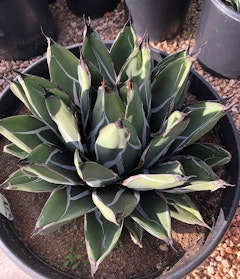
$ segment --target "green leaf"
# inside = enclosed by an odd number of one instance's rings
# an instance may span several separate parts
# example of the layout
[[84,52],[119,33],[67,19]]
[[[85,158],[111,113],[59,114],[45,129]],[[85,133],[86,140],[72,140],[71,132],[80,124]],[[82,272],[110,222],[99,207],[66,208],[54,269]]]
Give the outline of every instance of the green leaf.
[[125,188],[120,188],[116,185],[112,185],[111,187],[102,188],[100,189],[96,189],[93,193],[93,201],[97,207],[101,212],[105,219],[119,226],[121,225],[124,218],[130,215],[138,203],[140,198],[139,193]]
[[83,152],[83,147],[81,141],[81,136],[78,130],[78,125],[77,120],[74,114],[59,97],[55,96],[52,96],[48,98],[47,97],[46,102],[47,108],[52,118],[55,122],[57,125],[60,134],[63,140],[68,148],[73,151],[77,149]]
[[150,128],[143,108],[143,103],[139,92],[137,87],[135,83],[130,83],[130,88],[127,89],[127,103],[125,113],[125,119],[127,119],[135,128],[137,132],[139,138],[142,143],[142,144],[144,148],[146,146],[149,135]]
[[118,180],[118,175],[111,170],[95,162],[91,161],[86,162],[78,165],[77,168],[78,173],[81,178],[88,186],[96,188],[101,187],[107,186],[112,184]]
[[167,161],[165,162],[164,162],[156,164],[150,168],[145,170],[144,173],[155,174],[169,174],[184,175],[182,166],[179,161]]
[[168,174],[137,174],[139,175],[135,175],[131,176],[123,181],[122,185],[123,185],[129,188],[139,191],[147,191],[155,189],[156,190],[161,190],[170,189],[179,186],[183,185],[187,180],[189,178],[180,175]]
[[142,227],[149,233],[154,236],[164,241],[168,244],[172,245],[171,230],[171,221],[169,208],[165,199],[165,198],[152,191],[144,193],[142,196],[139,203],[131,215],[134,221],[138,223]]
[[75,104],[79,106],[79,98],[80,86],[78,80],[78,73],[77,69],[78,69],[79,60],[68,50],[58,44],[50,42],[52,41],[48,38],[47,60],[51,81],[57,85],[68,94]]
[[128,172],[130,170],[136,165],[141,147],[141,144],[137,136],[137,133],[133,126],[126,120],[120,120],[114,123],[111,123],[104,127],[100,132],[95,145],[95,151],[98,162],[108,168],[116,169],[118,174],[121,175]]
[[172,145],[170,149],[170,153],[175,153],[197,141],[200,138],[208,132],[213,129],[213,128],[217,123],[227,112],[228,108],[220,103],[207,101],[205,102],[201,102],[187,106],[183,112],[188,114],[190,121],[187,127],[176,139]]
[[91,265],[91,271],[92,277],[98,269],[99,265],[114,248],[118,241],[122,231],[123,223],[119,226],[117,226],[111,222],[107,221],[97,209],[93,212],[89,213],[85,215],[85,239],[86,245],[89,261]]
[[171,217],[172,217],[182,222],[193,225],[198,225],[206,227],[210,229],[209,227],[204,221],[197,207],[188,195],[183,194],[181,195],[164,193],[165,198],[166,198],[169,205]]
[[142,246],[143,228],[130,217],[126,217],[124,220],[124,224],[127,229],[134,244],[138,245],[141,249],[143,246]]
[[39,192],[51,192],[59,185],[53,184],[43,180],[37,176],[31,176],[30,174],[26,174],[22,169],[17,170],[17,171],[12,173],[9,177],[1,186],[8,190],[14,190],[30,192],[38,193]]
[[[117,74],[119,73],[126,60],[137,46],[137,39],[133,29],[132,26],[127,26],[125,25],[113,43],[110,50],[110,54],[112,58],[115,70]],[[125,49],[124,50],[124,51],[121,50]]]
[[95,31],[91,28],[89,24],[86,23],[85,28],[85,33],[84,40],[82,48],[82,55],[83,57],[86,61],[89,66],[89,61],[96,67],[103,77],[109,86],[114,87],[116,82],[116,74],[114,69],[113,66],[112,60],[109,52],[105,45],[104,45]]
[[151,132],[154,133],[158,132],[161,128],[162,123],[164,123],[166,118],[172,111],[174,107],[176,102],[178,102],[181,97],[180,95],[184,93],[183,87],[185,88],[186,83],[190,70],[192,62],[191,58],[189,56],[185,56],[178,59],[167,65],[159,74],[152,83],[152,94],[151,117],[150,122]]
[[137,88],[139,92],[142,99],[144,110],[147,117],[149,116],[151,101],[151,72],[152,62],[151,53],[148,42],[146,36],[142,41],[138,48],[134,50],[125,63],[121,70],[118,78],[121,82],[125,82],[128,80],[132,80]]
[[3,149],[4,152],[8,154],[10,154],[18,158],[23,159],[27,157],[28,156],[28,152],[26,152],[14,144],[13,143],[11,144],[5,145]]
[[231,154],[228,151],[221,147],[217,145],[209,143],[194,143],[189,146],[183,150],[183,154],[189,155],[200,158],[202,160],[207,164],[212,167],[221,166],[226,164],[230,162],[231,158]]
[[169,148],[176,138],[179,135],[184,131],[189,123],[189,120],[186,114],[182,113],[178,111],[174,111],[165,122],[161,131],[161,133],[156,135],[150,142],[146,148],[143,152],[140,161],[140,167],[146,167],[148,168],[152,166],[160,159],[166,154]]
[[55,135],[44,123],[32,116],[26,115],[28,116],[22,115],[15,116],[11,116],[0,120],[0,133],[11,142],[15,144],[19,148],[26,152],[26,153],[30,153],[35,147],[42,143],[57,145],[61,146],[62,145],[59,141]]
[[91,191],[88,187],[82,186],[77,187],[75,186],[69,186],[65,187],[60,187],[54,190],[45,204],[37,221],[35,229],[33,235],[52,232],[56,230],[61,226],[71,221],[72,220],[82,216],[89,212],[94,210],[95,206],[92,201]]

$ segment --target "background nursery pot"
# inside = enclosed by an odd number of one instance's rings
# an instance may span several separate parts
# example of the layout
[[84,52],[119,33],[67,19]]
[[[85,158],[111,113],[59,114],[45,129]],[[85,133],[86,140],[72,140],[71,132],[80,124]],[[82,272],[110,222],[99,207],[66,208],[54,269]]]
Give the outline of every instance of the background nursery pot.
[[81,17],[84,15],[93,18],[98,18],[102,16],[105,12],[109,12],[116,8],[117,4],[121,1],[119,0],[104,0],[100,1],[96,0],[87,0],[89,1],[81,0],[66,0],[68,6],[71,11],[75,14]]
[[205,0],[200,18],[199,24],[196,32],[195,49],[196,51],[201,50],[198,56],[198,60],[209,70],[227,78],[240,78],[240,54],[239,50],[240,40],[240,13],[234,10],[220,0]]
[[[219,123],[217,127],[218,135],[221,143],[232,155],[232,160],[225,168],[225,178],[229,183],[237,185],[234,187],[229,187],[223,189],[221,202],[218,216],[216,216],[216,222],[215,226],[208,236],[205,243],[194,255],[186,253],[184,257],[172,269],[162,276],[159,273],[153,274],[146,278],[162,278],[167,279],[180,278],[184,276],[199,265],[215,248],[221,240],[231,222],[238,204],[240,193],[240,162],[239,137],[231,117],[228,113]],[[77,278],[54,268],[41,259],[21,242],[11,222],[4,217],[0,215],[0,244],[2,249],[8,254],[10,258],[33,278],[62,278],[69,279]],[[214,91],[199,75],[192,71],[190,92],[195,95],[198,99],[219,99],[218,95]],[[19,101],[11,93],[8,87],[2,94],[0,100],[1,112],[0,116],[1,118],[14,114],[15,108],[19,105]],[[46,77],[48,76],[47,66],[45,57],[28,68],[25,72]],[[79,55],[79,46],[74,46],[70,49],[77,55]],[[154,56],[157,60],[159,57],[159,53],[155,52]]]
[[56,38],[57,29],[53,18],[50,12],[47,0],[28,0],[24,1],[18,0],[5,0],[0,2],[0,58],[7,60],[25,59],[42,54],[46,49],[46,40],[43,33],[47,36],[54,38]]
[[125,0],[125,7],[126,15],[127,19],[130,12],[132,19],[134,28],[138,36],[143,36],[145,32],[147,32],[151,41],[161,41],[174,38],[178,33],[182,30],[186,15],[190,4],[190,0],[171,0],[167,1],[163,0]]

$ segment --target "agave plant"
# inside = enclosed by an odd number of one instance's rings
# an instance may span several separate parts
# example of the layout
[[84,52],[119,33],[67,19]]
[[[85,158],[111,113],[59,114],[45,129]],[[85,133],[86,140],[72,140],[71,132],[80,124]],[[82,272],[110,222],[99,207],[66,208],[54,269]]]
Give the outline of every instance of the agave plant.
[[217,101],[208,101],[185,104],[185,98],[188,87],[192,58],[186,50],[179,51],[168,56],[157,63],[153,61],[151,50],[146,37],[138,44],[135,34],[131,26],[126,25],[119,34],[109,50],[89,24],[86,23],[83,45],[80,50],[80,58],[75,57],[71,52],[48,38],[47,61],[51,80],[31,75],[19,75],[18,80],[9,82],[13,93],[25,104],[32,114],[12,116],[0,120],[0,131],[11,143],[4,147],[4,151],[19,158],[19,168],[0,186],[6,189],[33,192],[51,192],[37,221],[33,235],[50,232],[78,217],[84,216],[86,248],[91,266],[92,276],[97,270],[99,265],[115,246],[125,225],[133,242],[140,246],[144,230],[172,246],[171,219],[174,218],[183,222],[208,227],[195,204],[187,193],[202,191],[212,191],[229,185],[214,172],[213,168],[229,163],[231,156],[228,151],[217,145],[199,140],[214,127],[218,120],[226,114],[228,107]]

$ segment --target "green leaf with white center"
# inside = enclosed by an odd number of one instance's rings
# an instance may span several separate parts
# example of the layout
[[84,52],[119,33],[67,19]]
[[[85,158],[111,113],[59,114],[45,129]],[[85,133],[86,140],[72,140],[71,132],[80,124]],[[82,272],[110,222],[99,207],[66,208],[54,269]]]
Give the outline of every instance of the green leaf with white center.
[[60,187],[55,189],[50,196],[46,202],[37,221],[33,235],[42,234],[52,232],[56,230],[63,225],[92,211],[96,208],[92,201],[91,192],[88,187],[83,186],[75,187],[70,186]]
[[147,117],[149,116],[151,101],[151,72],[152,62],[151,53],[148,42],[147,38],[145,37],[137,49],[133,51],[123,66],[121,70],[118,78],[121,83],[125,82],[132,79],[139,92],[142,99],[144,110]]
[[58,139],[55,135],[44,123],[32,116],[19,115],[17,116],[11,116],[0,120],[0,133],[11,142],[15,144],[19,148],[28,153],[29,153],[37,146],[42,143],[57,145],[61,145]]
[[50,115],[57,125],[58,129],[59,132],[65,144],[69,149],[73,151],[77,149],[83,152],[83,147],[81,141],[81,136],[78,130],[78,123],[76,118],[74,114],[66,104],[59,97],[55,96],[52,96],[46,99],[46,105]]
[[114,87],[116,83],[116,75],[110,54],[107,48],[100,39],[96,32],[91,28],[89,24],[85,24],[85,30],[84,41],[82,47],[82,55],[86,62],[90,61],[102,75],[104,80],[106,81],[109,86]]
[[204,221],[196,205],[195,204],[188,195],[183,194],[181,195],[164,193],[164,195],[167,200],[170,210],[171,217],[185,223],[193,225],[198,225],[206,227],[210,229],[209,227]]
[[124,115],[124,107],[122,102],[118,94],[110,89],[103,86],[99,86],[98,91],[97,97],[92,113],[91,130],[89,134],[90,146],[91,151],[94,151],[94,146],[96,139],[99,134],[100,129],[108,124],[116,121]]
[[76,56],[71,53],[70,51],[63,47],[58,44],[51,42],[50,38],[48,38],[47,60],[50,76],[51,81],[57,85],[60,88],[69,94],[70,97],[77,106],[79,106],[79,98],[80,86],[78,80],[78,73],[77,69],[78,67],[79,61]]
[[[110,52],[116,73],[118,74],[127,59],[133,51],[133,50],[137,48],[137,39],[132,27],[133,26],[127,26],[125,25],[124,27],[118,35],[111,47]],[[124,47],[124,53],[122,50]]]
[[141,197],[139,203],[131,215],[132,219],[142,227],[149,233],[154,236],[166,242],[167,244],[172,245],[171,230],[171,224],[170,211],[166,201],[164,197],[160,195],[153,191],[144,193]]
[[135,166],[137,162],[139,157],[139,153],[141,149],[141,144],[138,138],[137,133],[134,127],[126,120],[120,120],[114,123],[111,123],[104,127],[100,132],[95,144],[95,153],[97,158],[97,162],[104,165],[105,167],[115,169],[119,175],[126,173],[130,170]]
[[186,83],[190,70],[192,62],[190,57],[185,56],[174,61],[165,67],[154,80],[152,84],[152,94],[151,115],[150,122],[151,132],[154,133],[158,132],[167,117],[172,111],[175,105],[175,104],[182,97],[178,95],[184,94],[183,86],[185,88]]
[[139,193],[125,188],[120,188],[116,185],[112,185],[111,187],[100,188],[95,190],[92,195],[93,201],[96,206],[100,211],[106,220],[112,222],[118,226],[122,224],[123,219],[130,215],[138,203],[140,199]]
[[86,161],[88,162],[78,164],[77,169],[78,174],[85,183],[89,186],[95,188],[107,186],[112,184],[118,180],[118,175],[111,170],[95,162],[91,161]]
[[10,176],[1,186],[8,190],[14,190],[30,192],[36,193],[45,192],[52,192],[58,185],[50,183],[42,179],[37,176],[32,176],[28,173],[26,173],[21,169],[20,169],[15,172],[10,175]]
[[18,158],[23,159],[27,157],[29,153],[27,152],[26,152],[20,148],[16,145],[12,143],[12,144],[5,145],[3,149],[4,153],[10,154]]
[[176,138],[179,135],[185,130],[189,123],[189,120],[186,114],[182,113],[178,111],[174,111],[165,122],[162,129],[160,134],[157,134],[150,142],[146,148],[143,152],[140,161],[140,167],[143,167],[148,168],[152,166],[160,159],[166,154],[169,148]]
[[213,144],[209,143],[194,143],[189,146],[182,151],[183,154],[187,154],[192,156],[197,157],[204,161],[207,164],[212,167],[215,167],[224,165],[230,162],[231,158],[231,154],[226,150],[218,145]]
[[131,83],[129,90],[128,88],[127,97],[127,103],[125,111],[125,119],[126,119],[134,126],[136,130],[143,147],[145,147],[147,143],[147,141],[149,137],[150,128],[144,111],[142,99],[141,100],[140,94],[135,83]]
[[87,65],[82,57],[80,57],[80,62],[78,66],[78,78],[81,89],[80,100],[80,109],[81,117],[84,129],[86,128],[89,116],[90,110],[90,100],[91,80],[91,75],[87,66]]
[[122,231],[123,223],[119,226],[117,226],[111,222],[105,219],[98,209],[93,212],[89,213],[85,215],[85,239],[88,256],[91,267],[91,273],[93,277],[98,268],[100,263],[105,259],[114,248],[118,241]]
[[143,228],[130,217],[126,217],[124,220],[124,225],[127,229],[134,244],[138,245],[141,249],[143,246],[142,246]]
[[219,120],[227,113],[228,107],[225,106],[219,103],[215,102],[205,101],[207,102],[201,102],[187,106],[183,112],[188,114],[190,121],[187,127],[176,139],[172,145],[170,151],[172,153],[176,153],[195,142],[211,130],[212,130]]
[[169,174],[137,174],[139,175],[135,175],[131,176],[123,181],[122,185],[135,190],[140,191],[159,190],[164,190],[174,188],[182,185],[185,184],[188,179],[188,177],[183,176],[179,175]]

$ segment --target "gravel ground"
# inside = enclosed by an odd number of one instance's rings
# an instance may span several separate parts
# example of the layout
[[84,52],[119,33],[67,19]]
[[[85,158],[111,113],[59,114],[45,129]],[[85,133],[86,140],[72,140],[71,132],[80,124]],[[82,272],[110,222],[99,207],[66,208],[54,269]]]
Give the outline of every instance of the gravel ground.
[[[240,229],[240,207],[238,207],[235,217],[228,231],[222,241],[216,249],[204,263],[184,279],[204,279],[208,278],[213,279],[240,278],[240,245],[239,241]],[[59,28],[59,36],[57,42],[65,46],[74,44],[82,41],[82,35],[83,23],[82,19],[77,17],[70,13],[63,0],[58,0],[50,6]],[[194,67],[214,88],[221,97],[231,97],[230,101],[232,104],[231,112],[239,132],[240,130],[240,120],[239,116],[240,110],[240,80],[219,78],[213,76],[204,71],[196,61]],[[159,43],[152,43],[153,46],[159,49],[170,53],[180,48],[186,48],[189,44],[193,47],[194,41],[194,36],[203,0],[192,0],[190,8],[183,32],[175,39],[171,41],[166,41]],[[124,23],[124,15],[121,3],[114,12],[105,14],[102,18],[92,21],[92,25],[99,33],[102,39],[114,39],[119,30],[121,29]],[[0,61],[0,92],[8,85],[4,78],[15,78],[14,70],[22,71],[28,66],[40,58],[40,56],[26,61]],[[6,276],[7,272],[16,271],[12,268],[10,263],[4,264],[4,268],[0,262],[0,278],[7,278],[11,279],[16,277]],[[0,260],[4,259],[4,255],[0,252]],[[189,38],[192,33],[191,43]],[[30,278],[28,277],[18,277],[19,278]]]

